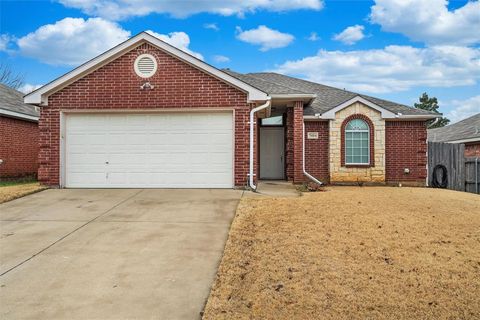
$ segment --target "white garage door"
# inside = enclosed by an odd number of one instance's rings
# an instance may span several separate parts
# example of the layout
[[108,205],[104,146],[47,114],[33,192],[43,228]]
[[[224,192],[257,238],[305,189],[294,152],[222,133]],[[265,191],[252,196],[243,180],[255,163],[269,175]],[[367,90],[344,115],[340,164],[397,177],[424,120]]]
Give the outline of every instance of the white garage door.
[[71,114],[66,116],[65,155],[65,187],[144,188],[231,188],[233,184],[233,124],[231,112],[219,113],[174,113],[140,114]]

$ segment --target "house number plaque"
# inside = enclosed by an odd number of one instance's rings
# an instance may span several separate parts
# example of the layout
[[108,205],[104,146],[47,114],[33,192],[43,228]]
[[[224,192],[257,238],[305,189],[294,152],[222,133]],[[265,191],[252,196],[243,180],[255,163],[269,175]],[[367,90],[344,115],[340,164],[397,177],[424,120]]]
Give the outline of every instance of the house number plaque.
[[318,132],[307,132],[307,138],[310,139],[318,139],[319,137],[319,136]]

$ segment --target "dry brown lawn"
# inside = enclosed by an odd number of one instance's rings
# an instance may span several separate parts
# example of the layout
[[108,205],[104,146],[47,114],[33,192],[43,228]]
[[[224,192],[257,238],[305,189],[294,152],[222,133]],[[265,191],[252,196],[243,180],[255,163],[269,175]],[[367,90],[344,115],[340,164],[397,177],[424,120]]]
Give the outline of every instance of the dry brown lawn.
[[325,192],[309,193],[299,198],[243,198],[239,206],[213,288],[205,309],[204,319],[480,319],[480,195],[444,190],[421,188],[365,187],[331,187]]
[[0,186],[0,203],[6,202],[15,199],[46,189],[38,183],[34,182],[35,183],[24,183]]

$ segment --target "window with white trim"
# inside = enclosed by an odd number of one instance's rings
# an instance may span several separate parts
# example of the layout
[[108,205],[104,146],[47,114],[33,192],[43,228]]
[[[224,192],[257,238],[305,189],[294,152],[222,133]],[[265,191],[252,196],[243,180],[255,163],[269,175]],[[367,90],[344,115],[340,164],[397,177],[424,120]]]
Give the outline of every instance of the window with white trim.
[[353,119],[346,124],[345,131],[345,164],[350,165],[354,165],[358,164],[363,165],[368,165],[370,162],[370,133],[369,126],[365,120],[359,119]]

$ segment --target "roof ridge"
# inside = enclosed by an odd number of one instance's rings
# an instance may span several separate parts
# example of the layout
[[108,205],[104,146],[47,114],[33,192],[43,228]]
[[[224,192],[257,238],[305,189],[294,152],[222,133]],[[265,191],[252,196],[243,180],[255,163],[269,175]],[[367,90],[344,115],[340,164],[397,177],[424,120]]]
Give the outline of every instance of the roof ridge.
[[[474,121],[476,117],[480,117],[480,113],[476,113],[471,116],[456,122],[450,124],[443,127],[433,128],[428,130],[450,129],[459,125],[466,123],[464,122],[469,123],[470,121]],[[474,122],[473,125],[475,124]]]
[[292,79],[297,80],[298,80],[312,84],[321,86],[333,89],[350,93],[358,95],[362,95],[359,93],[355,92],[339,88],[323,84],[316,82],[295,77],[275,72],[258,72],[256,73],[272,74],[281,76]]

